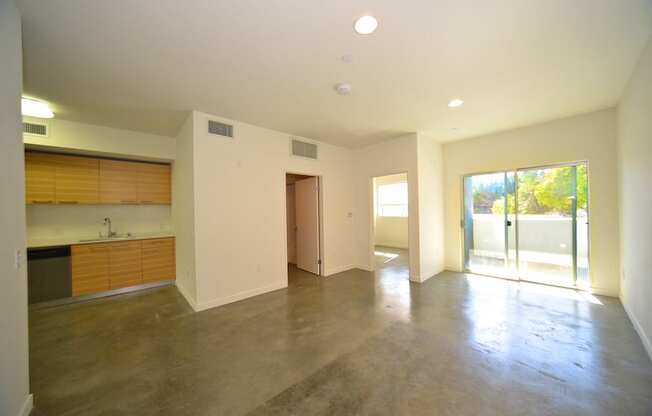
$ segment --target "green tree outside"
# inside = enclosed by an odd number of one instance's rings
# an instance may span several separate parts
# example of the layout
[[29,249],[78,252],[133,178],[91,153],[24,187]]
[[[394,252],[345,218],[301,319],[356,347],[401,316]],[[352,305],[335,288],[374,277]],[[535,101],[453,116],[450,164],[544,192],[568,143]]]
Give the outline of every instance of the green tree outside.
[[[526,171],[519,175],[518,191],[519,195],[518,210],[519,214],[548,214],[553,213],[561,215],[570,215],[572,207],[572,197],[573,167],[561,167],[556,168]],[[588,205],[588,182],[586,165],[580,163],[577,167],[576,185],[577,191],[577,210],[586,210]],[[491,212],[495,214],[505,214],[505,200],[501,197],[493,201]],[[508,213],[515,214],[514,193],[509,193],[508,198]]]

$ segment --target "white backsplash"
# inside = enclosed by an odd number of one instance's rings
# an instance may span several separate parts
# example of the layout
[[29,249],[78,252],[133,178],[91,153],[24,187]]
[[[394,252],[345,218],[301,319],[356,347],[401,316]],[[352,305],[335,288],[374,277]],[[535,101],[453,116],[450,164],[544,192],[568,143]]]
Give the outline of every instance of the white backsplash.
[[104,217],[111,218],[113,231],[121,234],[125,233],[140,234],[164,232],[172,232],[171,207],[167,205],[26,205],[27,234],[28,239],[70,237],[74,238],[85,237],[96,237],[100,231],[105,234],[106,228],[103,224]]

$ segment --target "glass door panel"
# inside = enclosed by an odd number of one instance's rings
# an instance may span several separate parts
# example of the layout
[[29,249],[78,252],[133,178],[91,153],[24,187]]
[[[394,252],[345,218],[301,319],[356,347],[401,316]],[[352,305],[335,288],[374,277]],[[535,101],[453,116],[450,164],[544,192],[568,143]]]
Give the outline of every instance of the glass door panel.
[[589,194],[587,165],[583,163],[576,165],[576,195],[577,199],[576,214],[576,232],[577,254],[577,278],[576,285],[582,289],[589,289],[590,285],[589,276],[589,224],[588,216],[589,212],[588,199]]
[[[463,222],[464,236],[464,260],[465,270],[476,273],[504,277],[513,277],[514,273],[510,269],[510,258],[508,249],[510,234],[507,226],[508,198],[510,186],[508,182],[508,175],[502,172],[500,173],[465,176],[464,181],[464,218]],[[513,188],[513,172],[511,175]],[[511,265],[516,265],[513,261]]]
[[507,266],[506,270],[510,277],[517,278],[517,258],[516,235],[516,224],[517,220],[516,205],[516,184],[515,180],[516,176],[515,172],[505,172],[507,205],[506,226],[507,250]]
[[574,286],[576,265],[575,214],[577,210],[576,197],[576,166],[561,166],[518,170],[517,175],[517,242],[519,275],[521,279],[554,285]]

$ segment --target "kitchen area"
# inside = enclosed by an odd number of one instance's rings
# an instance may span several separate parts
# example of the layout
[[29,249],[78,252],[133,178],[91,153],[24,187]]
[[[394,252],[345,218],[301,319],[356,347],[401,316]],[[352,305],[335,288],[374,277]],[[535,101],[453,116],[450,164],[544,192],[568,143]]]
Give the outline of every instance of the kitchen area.
[[39,308],[87,300],[175,283],[175,243],[171,215],[171,165],[167,163],[104,157],[85,154],[61,153],[28,148],[25,152],[25,195],[27,230],[28,296],[30,307]]

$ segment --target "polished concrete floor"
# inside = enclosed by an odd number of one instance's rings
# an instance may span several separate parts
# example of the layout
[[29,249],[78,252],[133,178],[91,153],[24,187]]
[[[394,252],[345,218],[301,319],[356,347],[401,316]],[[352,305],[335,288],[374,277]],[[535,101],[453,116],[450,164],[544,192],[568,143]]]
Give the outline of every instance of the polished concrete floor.
[[30,312],[31,383],[38,415],[506,415],[652,415],[652,364],[618,300],[592,297],[568,290],[447,272],[418,285],[408,281],[405,251],[388,261],[392,249],[380,248],[376,273],[354,270],[319,279],[292,268],[289,288],[195,314],[173,286],[99,301]]

